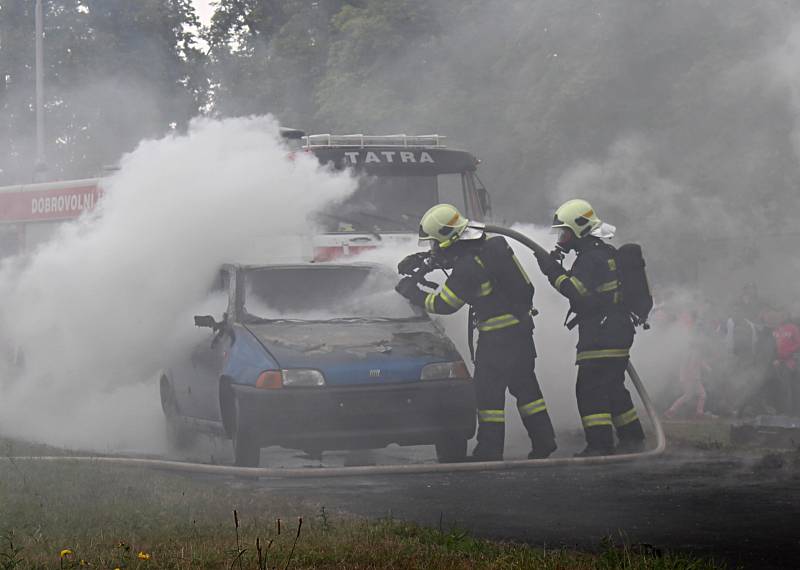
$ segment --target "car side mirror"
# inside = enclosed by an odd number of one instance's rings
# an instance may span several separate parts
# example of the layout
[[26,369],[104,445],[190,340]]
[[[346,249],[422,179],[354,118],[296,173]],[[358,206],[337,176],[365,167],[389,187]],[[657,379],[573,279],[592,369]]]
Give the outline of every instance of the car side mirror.
[[195,326],[199,327],[203,327],[210,328],[215,331],[220,327],[222,323],[217,323],[213,317],[209,315],[205,315],[199,316],[195,315],[194,318],[194,322]]

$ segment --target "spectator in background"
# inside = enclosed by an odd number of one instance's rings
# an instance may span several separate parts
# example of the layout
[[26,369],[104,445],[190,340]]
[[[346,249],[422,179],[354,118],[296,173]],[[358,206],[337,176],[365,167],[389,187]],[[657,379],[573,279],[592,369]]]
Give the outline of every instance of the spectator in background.
[[705,411],[705,406],[707,394],[703,381],[703,373],[712,372],[707,360],[707,344],[704,340],[696,313],[690,312],[685,312],[678,316],[678,323],[686,327],[689,341],[684,358],[680,365],[678,376],[682,393],[664,414],[667,419],[674,419],[683,407],[695,400],[695,409],[694,418],[703,419],[717,417]]
[[800,329],[796,324],[787,321],[787,314],[781,311],[766,311],[764,317],[765,323],[771,330],[775,343],[775,357],[773,361],[774,379],[776,383],[776,400],[778,411],[790,415],[797,415],[800,396],[798,389],[797,357],[800,352]]
[[739,297],[734,303],[731,317],[735,320],[746,320],[752,323],[757,323],[760,319],[762,312],[769,306],[759,297],[757,287],[754,283],[748,283],[743,287]]
[[733,356],[729,363],[727,378],[727,391],[730,398],[729,407],[738,416],[762,413],[774,413],[774,408],[770,405],[768,395],[769,380],[772,374],[771,365],[774,352],[774,341],[770,332],[764,327],[763,316],[768,311],[768,305],[758,297],[757,290],[754,284],[747,284],[742,290],[741,294],[732,307],[725,328],[726,343]]

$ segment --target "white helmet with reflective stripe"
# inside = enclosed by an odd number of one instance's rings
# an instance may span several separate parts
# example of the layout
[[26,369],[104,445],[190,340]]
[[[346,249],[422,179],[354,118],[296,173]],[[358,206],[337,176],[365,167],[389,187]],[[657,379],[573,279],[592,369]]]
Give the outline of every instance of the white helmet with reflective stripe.
[[553,221],[552,228],[557,230],[567,228],[571,229],[574,235],[579,238],[585,237],[602,224],[602,222],[597,216],[593,208],[587,201],[580,199],[574,199],[566,202],[557,209]]
[[557,209],[553,220],[552,229],[559,233],[557,244],[562,249],[567,250],[577,246],[575,240],[583,238],[589,235],[600,238],[607,239],[615,235],[616,227],[601,221],[597,216],[592,206],[586,200],[574,199],[566,202]]
[[419,229],[419,235],[420,243],[434,241],[442,248],[448,247],[457,241],[480,239],[485,234],[480,228],[470,227],[470,221],[463,216],[455,206],[448,204],[437,204],[428,210],[422,217]]

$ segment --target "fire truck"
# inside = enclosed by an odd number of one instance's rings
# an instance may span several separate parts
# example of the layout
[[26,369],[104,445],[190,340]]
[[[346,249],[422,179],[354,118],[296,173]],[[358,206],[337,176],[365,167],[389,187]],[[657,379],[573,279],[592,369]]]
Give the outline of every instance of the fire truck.
[[455,204],[469,219],[484,220],[491,208],[489,195],[476,173],[479,160],[469,152],[445,147],[442,135],[415,136],[401,135],[379,136],[317,134],[302,137],[302,151],[313,153],[322,164],[332,164],[336,169],[352,168],[359,174],[357,190],[348,200],[320,214],[317,221],[323,232],[314,239],[316,260],[325,260],[400,240],[407,240],[409,234],[417,235],[420,217],[435,203],[444,202]]
[[102,194],[102,178],[0,187],[0,258],[2,258],[32,250],[38,245],[49,240],[58,226],[64,222],[78,217],[83,213],[94,208]]
[[[358,175],[358,188],[349,199],[318,214],[315,221],[322,231],[313,238],[313,258],[318,261],[328,260],[399,241],[417,234],[419,219],[428,208],[441,201],[457,205],[470,219],[483,220],[491,209],[490,197],[477,175],[478,159],[467,151],[449,148],[444,143],[445,137],[438,135],[411,136],[403,134],[386,136],[315,134],[308,135],[296,129],[282,129],[282,134],[291,148],[290,157],[302,152],[312,153],[320,162],[336,169],[353,169]],[[0,258],[30,251],[50,238],[58,225],[91,210],[103,194],[103,178],[0,187]]]

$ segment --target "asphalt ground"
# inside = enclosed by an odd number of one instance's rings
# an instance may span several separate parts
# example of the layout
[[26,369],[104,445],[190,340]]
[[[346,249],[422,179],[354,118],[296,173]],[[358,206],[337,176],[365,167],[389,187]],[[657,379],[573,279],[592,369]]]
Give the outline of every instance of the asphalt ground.
[[520,471],[406,475],[387,475],[341,479],[263,480],[256,482],[231,482],[235,485],[252,485],[261,492],[323,504],[329,512],[340,511],[373,518],[390,517],[445,529],[459,528],[478,536],[522,542],[545,548],[597,549],[605,539],[651,549],[685,552],[726,562],[730,568],[800,568],[800,467],[770,455],[765,458],[734,458],[722,454],[672,453],[659,459],[644,460],[625,465],[552,467]]

